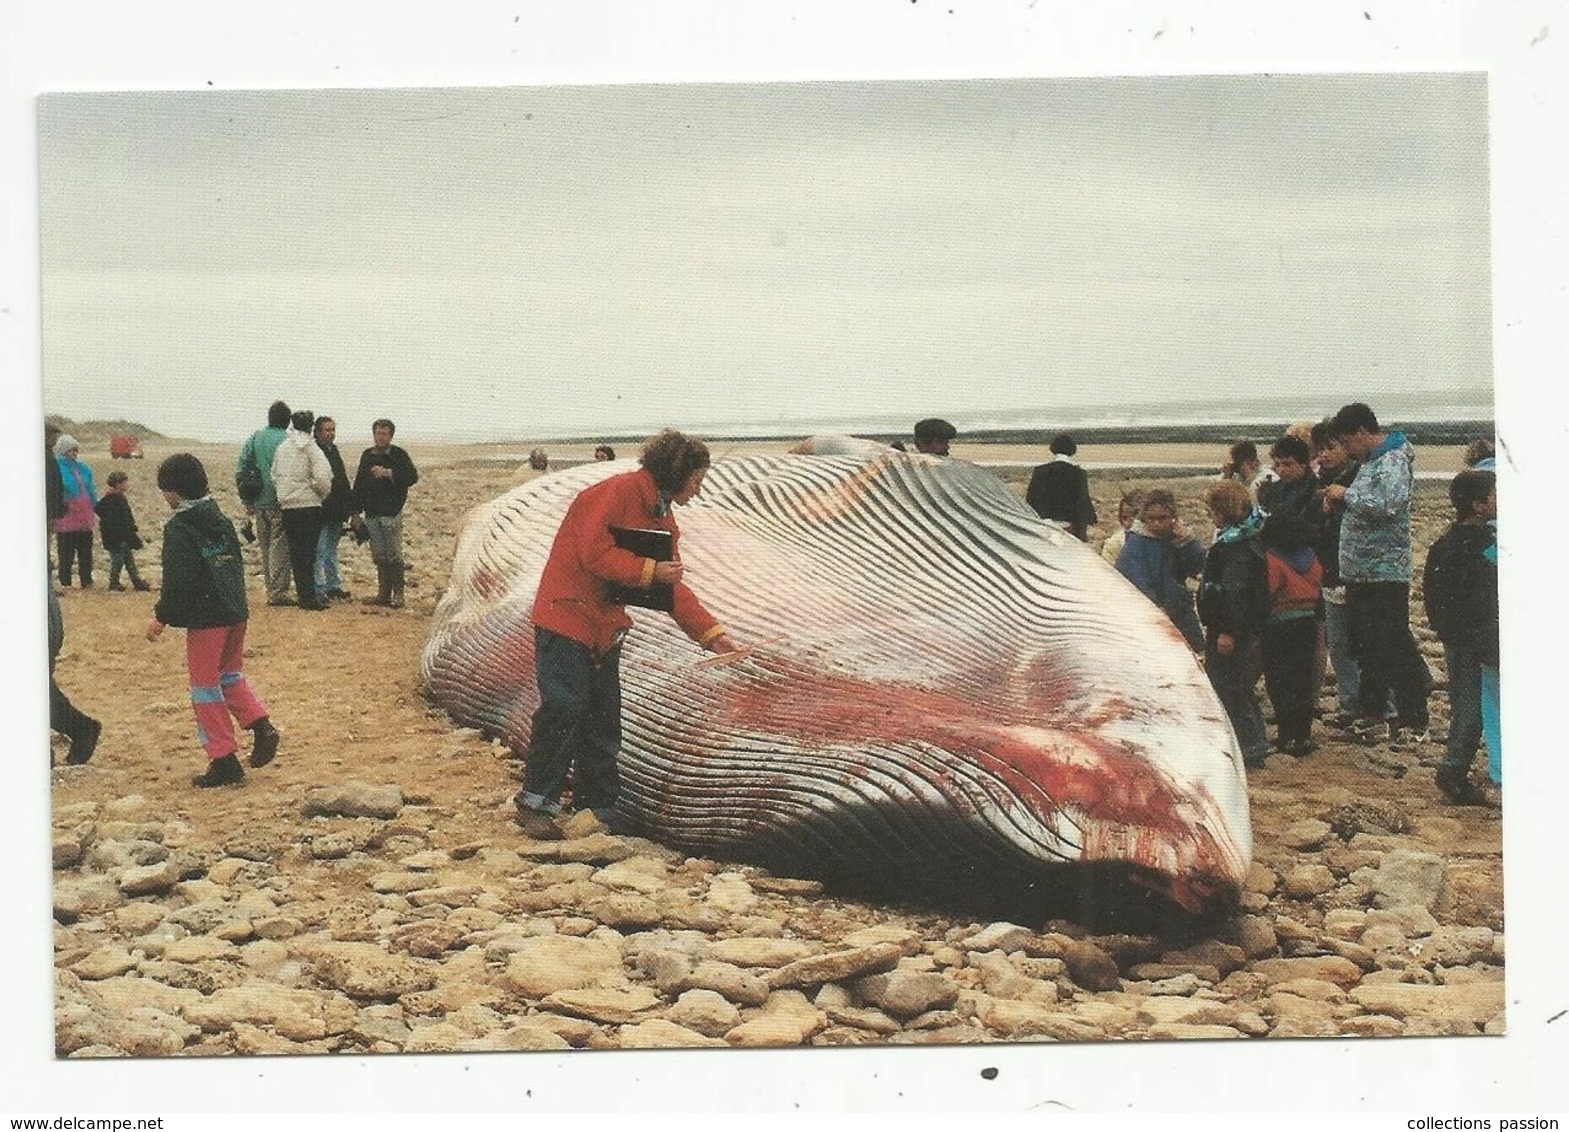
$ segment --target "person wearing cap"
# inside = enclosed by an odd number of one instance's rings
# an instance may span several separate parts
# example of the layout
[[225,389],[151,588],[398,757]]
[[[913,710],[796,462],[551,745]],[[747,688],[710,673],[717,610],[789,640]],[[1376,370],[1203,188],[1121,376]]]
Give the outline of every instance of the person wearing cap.
[[918,421],[914,427],[914,436],[917,452],[944,457],[948,457],[950,442],[957,437],[957,429],[948,421],[938,418],[929,418]]

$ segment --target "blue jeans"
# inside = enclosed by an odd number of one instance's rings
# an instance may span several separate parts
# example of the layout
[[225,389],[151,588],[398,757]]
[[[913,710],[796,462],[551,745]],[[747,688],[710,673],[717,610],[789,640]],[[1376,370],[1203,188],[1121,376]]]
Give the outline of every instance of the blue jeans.
[[343,528],[342,520],[324,520],[318,539],[315,566],[315,577],[318,593],[323,596],[330,592],[343,590],[338,567],[338,544]]
[[1328,650],[1336,681],[1338,713],[1342,716],[1351,717],[1356,715],[1360,681],[1360,670],[1352,650],[1348,614],[1346,605],[1325,601],[1324,606]]
[[1488,750],[1488,771],[1493,784],[1501,786],[1501,726],[1500,671],[1498,667],[1482,664],[1480,668],[1481,678],[1481,711],[1483,731]]
[[1230,721],[1246,762],[1251,765],[1261,763],[1266,756],[1268,746],[1264,723],[1255,692],[1259,674],[1253,660],[1251,642],[1239,639],[1230,656],[1220,656],[1211,645],[1205,649],[1205,670]]
[[534,809],[555,810],[565,787],[569,769],[574,773],[573,797],[576,808],[613,809],[620,789],[616,760],[621,741],[619,664],[620,646],[613,647],[597,664],[589,647],[545,629],[535,627],[535,668],[541,701],[533,719],[523,785],[516,800]]
[[1474,650],[1463,645],[1445,645],[1444,650],[1451,715],[1448,741],[1441,766],[1444,772],[1459,777],[1468,774],[1482,740],[1482,681],[1480,660]]

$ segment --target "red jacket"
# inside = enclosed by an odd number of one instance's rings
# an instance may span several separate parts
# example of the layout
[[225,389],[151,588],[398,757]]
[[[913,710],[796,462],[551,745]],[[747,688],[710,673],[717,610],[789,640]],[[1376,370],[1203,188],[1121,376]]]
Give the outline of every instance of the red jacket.
[[[607,601],[607,583],[646,588],[652,580],[655,562],[616,546],[610,527],[662,529],[672,534],[672,559],[679,561],[679,530],[670,511],[659,515],[659,494],[651,474],[641,469],[612,476],[582,491],[569,507],[554,540],[540,583],[532,613],[533,624],[578,642],[602,656],[632,624],[623,607]],[[673,617],[684,633],[703,646],[725,631],[685,584],[674,586]]]

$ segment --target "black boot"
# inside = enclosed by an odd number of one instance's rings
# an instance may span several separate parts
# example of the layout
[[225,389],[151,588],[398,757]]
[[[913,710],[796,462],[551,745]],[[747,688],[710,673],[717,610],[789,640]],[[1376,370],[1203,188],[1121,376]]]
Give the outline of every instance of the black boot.
[[102,728],[101,721],[90,718],[72,733],[70,745],[65,761],[69,765],[82,765],[89,761],[93,756]]
[[254,739],[253,749],[248,761],[251,768],[261,768],[271,762],[276,755],[281,736],[268,717],[262,717],[249,726],[249,730],[253,731]]
[[376,564],[378,583],[378,593],[376,597],[366,599],[366,604],[384,606],[390,604],[391,590],[391,581],[390,568],[381,564]]
[[207,788],[241,784],[244,779],[244,772],[235,753],[231,752],[219,758],[211,760],[207,769],[203,774],[193,777],[192,784],[200,788]]

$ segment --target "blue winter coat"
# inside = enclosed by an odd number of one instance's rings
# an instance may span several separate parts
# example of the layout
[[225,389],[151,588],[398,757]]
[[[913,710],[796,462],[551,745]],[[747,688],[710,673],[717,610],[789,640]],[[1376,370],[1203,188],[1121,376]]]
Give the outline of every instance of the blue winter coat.
[[1195,609],[1193,596],[1186,584],[1186,579],[1199,576],[1205,566],[1206,550],[1199,541],[1191,537],[1179,543],[1155,538],[1145,533],[1141,522],[1136,522],[1128,532],[1116,564],[1116,569],[1132,582],[1145,596],[1163,610],[1195,651],[1203,648],[1204,640]]
[[1346,492],[1344,516],[1341,524],[1339,575],[1346,583],[1409,583],[1412,575],[1411,552],[1410,506],[1414,476],[1414,452],[1403,433],[1391,431],[1370,455]]

